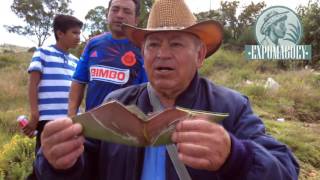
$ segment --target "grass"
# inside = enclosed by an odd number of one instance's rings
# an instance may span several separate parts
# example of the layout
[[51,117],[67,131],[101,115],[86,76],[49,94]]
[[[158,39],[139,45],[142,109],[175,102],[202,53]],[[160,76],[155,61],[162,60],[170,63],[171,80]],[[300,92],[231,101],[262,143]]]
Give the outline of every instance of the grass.
[[288,145],[299,159],[300,164],[301,166],[300,179],[307,179],[311,178],[316,179],[320,179],[320,135],[319,137],[320,131],[320,124],[313,124],[294,121],[285,122],[281,122],[270,120],[264,120],[267,128],[267,132],[280,141]]
[[[259,61],[248,61],[244,59],[242,54],[238,53],[231,53],[230,51],[220,50],[218,52],[208,59],[200,70],[200,74],[204,75],[214,82],[239,91],[249,97],[252,103],[255,108],[263,108],[267,113],[271,119],[277,116],[284,117],[288,120],[294,120],[308,122],[320,122],[320,74],[317,73],[310,70],[300,69],[293,65],[289,66],[289,70],[285,71],[277,69],[277,62]],[[276,91],[269,90],[264,88],[265,83],[268,77],[272,78],[280,84],[280,88]]]
[[[320,179],[320,102],[320,73],[309,70],[301,69],[295,63],[289,64],[287,71],[277,69],[277,62],[255,61],[247,61],[243,58],[243,54],[221,49],[211,57],[206,60],[200,71],[201,75],[205,76],[216,83],[239,91],[249,97],[254,110],[265,122],[268,133],[289,146],[297,157],[301,166],[300,179],[305,180],[313,180]],[[13,140],[19,132],[15,119],[19,115],[24,114],[28,115],[27,86],[28,76],[26,71],[32,55],[31,53],[19,53],[11,54],[8,53],[4,54],[0,54],[0,146],[0,152],[3,152],[5,146],[8,153],[8,144],[12,146]],[[270,90],[265,88],[264,85],[268,77],[271,77],[280,84],[279,90]],[[25,173],[20,164],[13,164],[7,168],[18,168],[11,173],[21,174]],[[279,122],[275,120],[278,118],[284,118],[286,122]],[[9,172],[0,169],[0,180],[4,171]],[[23,142],[30,142],[24,139]],[[2,168],[7,166],[3,165]]]
[[[204,65],[200,70],[200,74],[208,78],[216,83],[239,91],[249,97],[254,110],[264,121],[267,128],[267,132],[290,147],[299,160],[301,167],[300,175],[299,179],[306,179],[311,180],[320,179],[320,102],[320,73],[299,68],[299,63],[295,62],[291,63],[286,63],[288,70],[285,71],[278,68],[277,62],[263,61],[247,61],[242,54],[221,49],[205,61]],[[264,87],[266,81],[269,76],[280,84],[279,90],[271,90]],[[275,120],[283,117],[286,121],[282,123]]]
[[[1,54],[0,57],[0,104],[1,104],[0,109],[0,146],[5,143],[18,131],[17,124],[15,120],[18,115],[23,114],[27,114],[28,105],[27,102],[27,83],[28,77],[26,71],[31,58],[32,54],[28,53],[17,53],[13,54]],[[10,138],[3,138],[8,137]]]
[[24,47],[8,44],[1,44],[0,47],[0,53],[7,52],[27,52],[29,48],[28,47]]

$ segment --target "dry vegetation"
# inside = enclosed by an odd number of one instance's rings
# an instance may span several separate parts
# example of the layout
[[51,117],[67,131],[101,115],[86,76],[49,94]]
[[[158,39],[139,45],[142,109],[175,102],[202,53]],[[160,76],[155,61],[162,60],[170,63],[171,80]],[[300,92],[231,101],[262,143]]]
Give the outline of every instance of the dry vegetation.
[[[243,59],[241,54],[223,50],[219,50],[215,55],[207,59],[200,73],[216,83],[238,90],[249,97],[256,113],[265,121],[267,128],[267,132],[271,134],[279,140],[287,144],[292,149],[299,160],[301,165],[300,179],[306,179],[311,180],[320,179],[320,139],[319,135],[320,123],[320,73],[315,71],[297,68],[297,63],[291,63],[287,70],[278,70],[276,62],[267,62],[257,61],[249,62]],[[23,114],[28,114],[27,95],[27,82],[28,76],[26,70],[32,54],[28,53],[7,54],[0,54],[0,149],[0,153],[5,154],[6,158],[0,156],[0,180],[5,177],[19,178],[24,177],[29,171],[33,156],[32,152],[34,140],[28,140],[20,136],[16,136],[19,132],[15,120],[18,115]],[[279,90],[270,90],[263,88],[268,77],[271,77],[280,84]],[[286,122],[279,122],[275,120],[278,118],[284,118]]]

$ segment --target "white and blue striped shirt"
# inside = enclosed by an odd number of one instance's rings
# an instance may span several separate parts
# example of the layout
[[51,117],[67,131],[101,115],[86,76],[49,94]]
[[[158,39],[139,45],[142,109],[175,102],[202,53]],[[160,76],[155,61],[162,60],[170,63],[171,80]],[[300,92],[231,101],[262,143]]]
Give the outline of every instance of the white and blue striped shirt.
[[41,78],[38,87],[38,98],[39,120],[52,120],[61,117],[67,116],[68,104],[68,99],[72,76],[75,70],[78,60],[79,59],[69,53],[64,52],[56,47],[55,45],[50,45],[52,46],[38,48],[34,54],[28,70],[29,74],[32,71],[39,71],[41,74]]

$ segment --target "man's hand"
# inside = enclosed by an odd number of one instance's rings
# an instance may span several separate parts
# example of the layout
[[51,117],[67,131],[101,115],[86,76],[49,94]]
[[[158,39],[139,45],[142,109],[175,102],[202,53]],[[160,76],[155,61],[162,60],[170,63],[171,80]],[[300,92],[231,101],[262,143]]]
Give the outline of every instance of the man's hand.
[[230,136],[222,126],[210,122],[202,119],[193,119],[179,122],[176,127],[176,131],[173,133],[172,138],[173,142],[176,142],[179,154],[179,158],[182,162],[191,167],[198,169],[210,170],[214,171],[217,170],[224,164],[230,153],[231,147],[231,143]]
[[25,127],[22,128],[23,133],[29,137],[31,138],[34,137],[35,133],[34,133],[37,127],[39,119],[39,113],[33,113],[32,112],[31,117],[28,123]]
[[38,100],[38,88],[41,78],[41,73],[37,71],[34,71],[30,72],[28,88],[28,95],[30,107],[31,117],[29,121],[27,126],[26,126],[22,129],[24,134],[30,137],[30,138],[34,136],[34,133],[37,127],[39,119]]
[[81,134],[82,130],[82,126],[79,124],[73,124],[72,120],[68,118],[64,118],[62,119],[58,119],[47,123],[41,135],[42,149],[44,155],[50,164],[56,169],[64,170],[72,167],[77,161],[77,160],[83,152],[84,148],[83,144],[84,142],[84,138]]

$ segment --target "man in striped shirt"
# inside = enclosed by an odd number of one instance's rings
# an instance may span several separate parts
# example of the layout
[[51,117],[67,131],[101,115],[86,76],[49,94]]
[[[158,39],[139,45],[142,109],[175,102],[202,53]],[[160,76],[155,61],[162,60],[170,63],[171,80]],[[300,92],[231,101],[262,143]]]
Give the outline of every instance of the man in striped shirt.
[[28,92],[31,117],[28,124],[22,131],[31,138],[36,130],[38,131],[36,141],[36,153],[41,145],[40,138],[41,133],[46,123],[57,118],[67,116],[68,102],[69,91],[71,83],[71,79],[77,64],[78,58],[67,52],[71,48],[75,48],[79,43],[81,30],[83,23],[75,17],[67,15],[57,15],[54,20],[53,24],[53,28],[56,41],[56,44],[45,47],[39,47],[32,57],[32,60],[28,69],[29,77],[29,94]]

